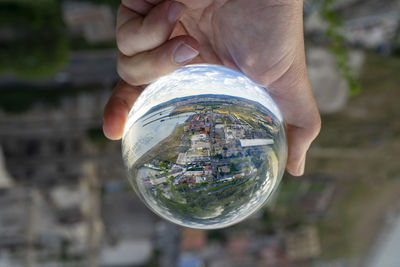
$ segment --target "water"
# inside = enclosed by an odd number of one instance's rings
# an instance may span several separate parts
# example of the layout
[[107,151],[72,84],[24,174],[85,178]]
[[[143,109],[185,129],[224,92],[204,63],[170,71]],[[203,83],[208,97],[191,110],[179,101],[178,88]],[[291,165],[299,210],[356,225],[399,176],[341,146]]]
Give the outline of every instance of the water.
[[122,145],[124,159],[128,172],[128,177],[136,192],[151,210],[165,219],[186,227],[209,229],[225,227],[241,221],[259,209],[269,198],[278,185],[284,170],[287,154],[286,138],[281,114],[265,90],[252,82],[239,72],[223,67],[211,65],[191,65],[160,79],[148,87],[139,98],[129,114]]

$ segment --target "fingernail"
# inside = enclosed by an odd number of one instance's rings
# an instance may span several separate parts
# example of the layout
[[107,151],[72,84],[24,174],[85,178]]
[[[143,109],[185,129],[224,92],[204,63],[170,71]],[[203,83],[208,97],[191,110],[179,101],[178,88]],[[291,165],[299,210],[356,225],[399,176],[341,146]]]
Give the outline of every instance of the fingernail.
[[180,63],[182,63],[190,60],[196,57],[199,53],[199,51],[184,43],[182,43],[176,50],[174,54],[174,58],[175,62]]
[[175,2],[175,1],[170,4],[168,14],[168,20],[172,23],[176,22],[180,17],[184,7],[184,5],[178,2]]
[[305,164],[306,156],[304,155],[299,164],[297,170],[297,174],[298,176],[302,176],[304,174],[305,168]]

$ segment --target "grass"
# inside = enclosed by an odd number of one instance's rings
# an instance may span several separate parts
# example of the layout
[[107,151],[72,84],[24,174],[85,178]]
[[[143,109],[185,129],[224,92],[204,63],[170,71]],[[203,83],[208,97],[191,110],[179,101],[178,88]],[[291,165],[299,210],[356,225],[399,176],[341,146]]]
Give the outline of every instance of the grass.
[[336,193],[327,214],[318,224],[321,236],[323,258],[327,259],[348,258],[357,258],[361,259],[366,252],[380,228],[381,220],[387,208],[400,199],[400,181],[399,177],[400,169],[398,165],[398,153],[400,146],[400,124],[397,119],[400,115],[400,106],[397,101],[400,97],[400,76],[397,72],[400,68],[400,59],[380,56],[373,54],[367,54],[365,63],[361,76],[361,90],[359,94],[351,98],[346,108],[339,113],[323,117],[323,129],[314,145],[322,149],[327,148],[339,151],[336,155],[321,157],[319,155],[313,156],[312,149],[309,154],[308,168],[318,172],[326,173],[336,178]]
[[342,257],[349,258],[353,255],[360,252],[355,249],[354,241],[352,245],[352,229],[356,226],[359,219],[354,211],[359,206],[359,202],[365,200],[369,190],[368,187],[359,182],[357,186],[353,181],[346,184],[347,189],[339,199],[333,204],[335,204],[331,209],[331,216],[328,216],[321,221],[319,225],[319,229],[322,234],[323,257],[330,259],[338,258]]

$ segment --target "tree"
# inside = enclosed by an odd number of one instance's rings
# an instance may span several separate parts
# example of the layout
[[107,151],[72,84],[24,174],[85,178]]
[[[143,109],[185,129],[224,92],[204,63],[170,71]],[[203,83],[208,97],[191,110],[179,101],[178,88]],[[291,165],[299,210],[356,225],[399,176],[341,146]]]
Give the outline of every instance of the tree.
[[33,78],[54,75],[67,62],[68,56],[68,40],[66,30],[62,20],[61,7],[58,1],[54,0],[38,0],[34,1],[18,0],[0,0],[0,29],[9,34],[0,36],[0,72],[12,72],[19,76],[29,78]]
[[330,39],[331,43],[330,47],[332,52],[335,56],[337,61],[337,65],[343,77],[347,82],[351,93],[355,94],[359,92],[360,88],[359,81],[353,76],[351,67],[348,62],[349,60],[348,51],[345,37],[341,34],[342,26],[340,17],[338,12],[334,9],[334,5],[337,0],[311,0],[319,6],[319,12],[322,19],[326,22],[328,26],[326,32],[327,35]]
[[119,0],[91,0],[91,2],[99,4],[105,4],[111,6],[111,7],[116,8],[120,5],[121,1]]

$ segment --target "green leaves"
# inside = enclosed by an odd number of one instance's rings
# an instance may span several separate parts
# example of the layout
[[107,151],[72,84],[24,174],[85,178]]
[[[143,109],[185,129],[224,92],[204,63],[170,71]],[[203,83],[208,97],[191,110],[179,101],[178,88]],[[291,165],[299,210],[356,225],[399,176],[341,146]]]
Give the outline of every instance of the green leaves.
[[0,0],[0,28],[10,34],[0,40],[0,72],[11,72],[21,77],[30,78],[35,78],[53,75],[58,72],[60,68],[66,64],[68,57],[68,39],[63,21],[62,20],[61,8],[58,1],[52,0],[38,0],[34,1],[20,0]]
[[359,80],[353,75],[352,70],[349,64],[349,58],[347,45],[346,40],[342,34],[342,26],[341,19],[337,11],[332,8],[332,5],[338,0],[313,0],[313,2],[319,4],[319,12],[322,19],[324,19],[328,26],[326,33],[328,38],[330,39],[330,47],[332,52],[336,57],[338,67],[343,77],[347,82],[349,87],[352,94],[357,94],[360,89]]

